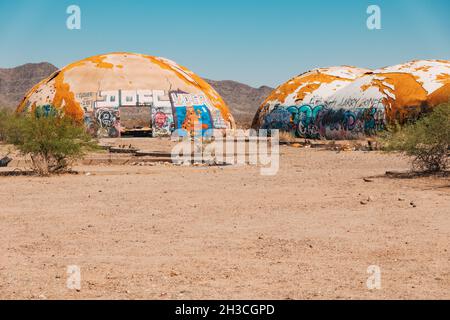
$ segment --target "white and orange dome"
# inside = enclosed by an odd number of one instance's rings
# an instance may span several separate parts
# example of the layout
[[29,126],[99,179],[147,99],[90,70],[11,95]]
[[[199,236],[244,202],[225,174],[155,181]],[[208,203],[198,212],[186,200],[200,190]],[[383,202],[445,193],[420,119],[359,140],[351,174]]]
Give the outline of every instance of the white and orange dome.
[[[372,71],[350,67],[337,67],[314,70],[291,80],[277,88],[267,99],[258,110],[253,123],[254,128],[287,130],[295,132],[298,136],[312,138],[346,139],[369,135],[384,128],[386,124],[396,121],[403,122],[416,118],[422,113],[441,103],[448,102],[450,98],[450,61],[424,60]],[[328,70],[336,70],[340,72],[330,75]]]
[[135,130],[152,130],[154,135],[167,135],[177,128],[190,130],[198,121],[203,129],[223,129],[234,127],[234,120],[226,104],[217,92],[201,78],[189,70],[169,60],[163,58],[131,53],[112,53],[92,57],[73,63],[56,72],[48,78],[42,81],[29,91],[17,110],[19,112],[35,110],[38,106],[51,106],[78,120],[84,120],[87,126],[108,136],[118,136],[121,132]]
[[440,60],[416,60],[407,63],[381,69],[373,71],[376,73],[387,73],[394,74],[403,73],[410,74],[414,79],[425,91],[426,95],[425,102],[430,108],[446,102],[450,101],[450,61]]
[[325,102],[327,98],[349,84],[354,80],[366,73],[370,73],[370,70],[347,66],[340,67],[318,68],[295,77],[275,89],[264,102],[262,106],[271,105],[269,106],[282,105],[298,105],[314,103],[316,104]]

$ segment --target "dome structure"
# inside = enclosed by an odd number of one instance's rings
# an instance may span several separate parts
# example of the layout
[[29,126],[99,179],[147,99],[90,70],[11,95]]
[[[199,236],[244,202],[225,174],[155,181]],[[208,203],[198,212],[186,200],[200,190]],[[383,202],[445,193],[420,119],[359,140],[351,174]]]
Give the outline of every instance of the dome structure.
[[322,106],[327,102],[329,97],[350,84],[359,77],[372,71],[364,69],[348,66],[339,66],[341,67],[320,68],[307,72],[293,78],[275,89],[262,104],[255,117],[252,126],[253,128],[270,129],[277,129],[285,131],[293,131],[302,136],[306,135],[305,128],[300,122],[306,123],[308,114],[311,116],[319,110],[316,106]]
[[450,61],[442,60],[417,60],[406,63],[373,71],[376,73],[404,73],[411,74],[415,81],[420,84],[422,88],[426,91],[426,95],[425,104],[430,107],[433,107],[446,102],[450,101]]
[[[291,80],[274,91],[258,110],[253,123],[254,129],[277,129],[295,132],[297,136],[309,138],[350,139],[370,135],[385,128],[386,124],[397,121],[401,123],[416,119],[424,112],[439,104],[450,100],[450,63],[446,61],[430,60],[423,60],[373,71],[355,68],[351,68],[353,77],[349,77],[332,81],[321,76],[312,81],[305,81],[303,76],[298,77],[295,83]],[[294,87],[291,94],[285,100],[282,94],[284,88],[290,85]]]
[[133,131],[151,131],[154,136],[166,136],[176,129],[184,129],[191,132],[196,128],[207,129],[226,129],[234,127],[234,120],[226,104],[217,92],[201,78],[189,70],[168,59],[132,53],[112,53],[92,57],[73,63],[59,70],[33,87],[17,108],[17,112],[28,112],[40,107],[53,107],[71,117],[84,122],[90,132],[95,135],[107,137],[118,137],[122,133]]

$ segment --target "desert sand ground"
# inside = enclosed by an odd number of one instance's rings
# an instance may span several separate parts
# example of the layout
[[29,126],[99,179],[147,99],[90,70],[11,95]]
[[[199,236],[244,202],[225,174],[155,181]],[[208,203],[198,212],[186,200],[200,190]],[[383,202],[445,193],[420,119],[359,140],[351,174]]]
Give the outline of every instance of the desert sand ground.
[[[150,166],[122,165],[78,166],[79,175],[65,175],[48,178],[30,177],[0,177],[0,299],[339,299],[450,299],[450,179],[444,178],[393,179],[383,175],[388,170],[406,171],[409,167],[407,159],[378,152],[347,151],[341,152],[281,146],[281,168],[276,176],[261,176],[258,166],[182,167],[160,164]],[[69,290],[66,286],[68,265],[78,265],[81,270],[81,291]],[[366,285],[369,265],[378,265],[381,269],[381,290],[369,290]],[[140,144],[155,150],[169,146],[162,141],[136,140],[130,139],[120,143]]]

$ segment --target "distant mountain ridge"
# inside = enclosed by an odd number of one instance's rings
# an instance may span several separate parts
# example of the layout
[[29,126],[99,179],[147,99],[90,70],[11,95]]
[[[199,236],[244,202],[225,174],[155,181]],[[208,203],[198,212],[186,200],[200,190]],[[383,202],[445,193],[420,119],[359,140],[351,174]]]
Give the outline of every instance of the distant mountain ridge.
[[223,98],[229,107],[238,125],[244,127],[249,127],[258,108],[273,90],[273,88],[267,86],[263,86],[256,88],[234,81],[229,80],[219,81],[205,79]]
[[58,69],[50,63],[42,62],[44,63],[31,63],[13,68],[4,69],[0,68],[0,107],[5,107],[11,109],[16,108],[27,92],[36,84],[50,75]]
[[[13,68],[3,69],[0,68],[0,107],[5,107],[11,109],[16,108],[28,91],[36,84],[50,75],[57,70],[57,67],[47,62],[41,63],[31,63]],[[233,115],[238,125],[244,127],[249,127],[254,116],[258,108],[273,89],[267,86],[263,86],[256,88],[231,80],[219,81],[205,79],[224,99],[230,108]]]

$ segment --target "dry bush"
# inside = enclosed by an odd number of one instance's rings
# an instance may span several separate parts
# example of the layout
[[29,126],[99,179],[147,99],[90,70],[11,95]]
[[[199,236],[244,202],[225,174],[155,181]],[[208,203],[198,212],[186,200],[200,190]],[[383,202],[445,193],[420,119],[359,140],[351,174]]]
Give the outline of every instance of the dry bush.
[[450,102],[437,107],[430,113],[420,119],[415,123],[402,126],[397,125],[390,128],[380,139],[384,149],[388,151],[399,151],[411,157],[413,170],[427,172],[436,172],[443,171],[449,166],[450,146]]

